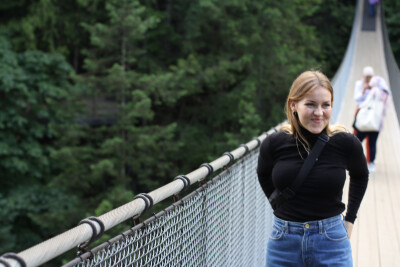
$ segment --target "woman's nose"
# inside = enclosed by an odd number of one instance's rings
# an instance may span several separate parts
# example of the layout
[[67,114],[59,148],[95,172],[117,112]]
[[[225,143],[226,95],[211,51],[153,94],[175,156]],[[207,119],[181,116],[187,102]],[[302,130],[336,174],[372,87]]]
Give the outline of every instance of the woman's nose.
[[320,106],[316,108],[314,112],[316,116],[317,115],[323,115],[323,111],[322,106],[321,108]]

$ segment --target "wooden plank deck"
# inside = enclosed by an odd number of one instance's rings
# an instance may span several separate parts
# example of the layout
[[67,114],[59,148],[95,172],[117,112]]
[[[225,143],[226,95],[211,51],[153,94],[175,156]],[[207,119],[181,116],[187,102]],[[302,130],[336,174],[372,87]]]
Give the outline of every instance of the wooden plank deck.
[[[384,128],[378,137],[376,161],[376,172],[370,175],[370,181],[356,221],[351,239],[353,254],[354,266],[363,267],[385,267],[400,266],[400,129],[393,102],[392,100],[387,111]],[[350,130],[355,110],[355,103],[353,99],[354,86],[356,81],[362,77],[362,70],[364,66],[371,65],[377,74],[389,81],[385,61],[379,10],[378,12],[376,31],[361,31],[362,22],[358,23],[359,27],[357,34],[351,70],[346,88],[346,92],[338,118],[338,123],[346,125]],[[347,199],[348,182],[344,195],[344,200]],[[359,8],[363,8],[362,3]]]

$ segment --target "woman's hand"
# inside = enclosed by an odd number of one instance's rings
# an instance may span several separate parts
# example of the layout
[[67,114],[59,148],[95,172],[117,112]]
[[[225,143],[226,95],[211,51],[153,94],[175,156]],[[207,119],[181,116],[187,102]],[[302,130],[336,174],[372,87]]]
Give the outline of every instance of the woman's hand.
[[370,90],[371,88],[368,83],[364,83],[363,86],[362,94],[365,94],[366,90]]
[[344,225],[347,231],[348,238],[350,239],[352,231],[354,224],[350,222],[346,221],[344,221]]

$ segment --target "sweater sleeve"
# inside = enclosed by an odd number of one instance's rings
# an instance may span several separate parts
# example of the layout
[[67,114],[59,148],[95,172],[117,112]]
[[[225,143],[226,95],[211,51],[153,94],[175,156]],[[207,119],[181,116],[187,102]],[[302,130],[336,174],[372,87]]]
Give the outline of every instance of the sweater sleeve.
[[349,154],[347,167],[349,172],[350,180],[347,211],[346,213],[345,220],[354,223],[362,200],[366,191],[368,182],[368,176],[369,174],[366,159],[363,152],[362,146],[359,140],[355,136],[351,135],[351,144],[347,147],[350,149]]
[[357,81],[355,86],[354,93],[354,99],[356,102],[358,106],[362,104],[368,96],[369,90],[366,90],[363,95],[363,84],[362,80],[358,80],[360,81]]
[[272,181],[272,177],[273,161],[272,156],[270,152],[271,147],[271,140],[272,136],[268,136],[263,142],[260,148],[260,151],[258,159],[257,173],[260,185],[268,199],[272,193],[275,189],[275,188]]

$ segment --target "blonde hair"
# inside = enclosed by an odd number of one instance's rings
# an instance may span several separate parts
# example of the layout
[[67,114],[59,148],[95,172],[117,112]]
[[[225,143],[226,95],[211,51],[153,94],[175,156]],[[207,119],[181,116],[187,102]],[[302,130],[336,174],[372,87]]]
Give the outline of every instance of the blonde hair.
[[[309,70],[311,71],[306,71],[300,74],[293,82],[289,92],[285,106],[285,110],[288,120],[289,124],[284,125],[279,129],[282,131],[289,132],[287,133],[292,134],[296,137],[299,137],[309,146],[308,142],[302,134],[300,130],[300,122],[297,116],[292,111],[290,107],[290,102],[297,102],[302,100],[308,93],[317,88],[321,87],[327,89],[331,94],[331,103],[333,106],[333,89],[331,84],[328,78],[321,71]],[[340,132],[349,132],[344,125],[338,125],[330,126],[328,121],[326,129],[328,136],[332,136]]]

